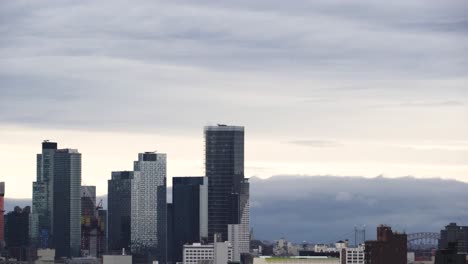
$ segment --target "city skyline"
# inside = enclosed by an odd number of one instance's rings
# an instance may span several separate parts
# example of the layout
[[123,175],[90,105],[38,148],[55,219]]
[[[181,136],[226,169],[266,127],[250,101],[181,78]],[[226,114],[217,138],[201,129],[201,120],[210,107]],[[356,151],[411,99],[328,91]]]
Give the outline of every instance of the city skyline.
[[465,121],[468,113],[467,68],[466,2],[462,0],[396,1],[382,3],[366,0],[349,2],[321,0],[287,4],[283,1],[261,1],[254,2],[162,2],[142,1],[138,5],[122,2],[6,2],[0,3],[0,15],[3,19],[0,70],[0,142],[3,167],[2,180],[10,184],[10,197],[31,197],[31,193],[13,183],[18,179],[33,181],[35,173],[34,156],[24,154],[38,152],[37,143],[47,139],[78,147],[84,154],[83,183],[97,186],[98,195],[103,194],[111,171],[132,169],[125,163],[137,153],[156,149],[169,155],[168,176],[204,174],[200,127],[217,123],[240,124],[247,128],[245,175],[264,178],[276,175],[326,175],[374,177],[381,174],[391,177],[411,175],[420,178],[440,177],[468,182],[468,125]]
[[213,1],[95,0],[0,1],[0,162],[0,263],[184,264],[468,264],[468,0],[410,0],[379,1],[369,0],[263,0]]

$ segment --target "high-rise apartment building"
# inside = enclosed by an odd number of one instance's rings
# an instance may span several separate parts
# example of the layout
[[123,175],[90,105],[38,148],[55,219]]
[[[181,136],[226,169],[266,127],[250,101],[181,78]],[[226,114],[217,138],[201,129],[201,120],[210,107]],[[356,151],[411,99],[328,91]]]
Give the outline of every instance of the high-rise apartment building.
[[39,248],[49,248],[53,246],[53,212],[54,190],[54,156],[57,149],[57,142],[51,142],[47,141],[42,142],[42,150],[41,154],[37,154],[37,177],[35,182],[33,182],[32,222],[31,233],[32,242]]
[[195,243],[207,239],[208,235],[208,179],[205,177],[173,177],[172,192],[173,201],[172,202],[172,239],[172,245],[168,245],[168,250],[172,250],[172,262],[182,262],[183,258],[182,254],[183,250],[183,245]]
[[208,236],[210,240],[217,233],[221,234],[221,240],[225,241],[228,240],[228,224],[240,224],[242,211],[241,204],[241,187],[244,180],[244,128],[239,126],[233,126],[219,125],[217,126],[208,126],[204,128],[205,140],[205,171],[208,178]]
[[5,184],[4,182],[0,182],[0,251],[3,249],[4,245],[5,238],[4,231],[4,202],[5,188]]
[[459,226],[455,223],[451,223],[446,226],[444,230],[441,230],[440,234],[440,238],[438,246],[439,250],[449,249],[449,244],[456,245],[457,253],[468,253],[468,226]]
[[394,233],[391,228],[387,226],[382,225],[377,228],[377,241],[365,241],[365,264],[394,264],[398,263],[405,264],[407,263],[407,235],[405,234]]
[[114,252],[121,252],[123,247],[126,251],[130,250],[131,236],[131,181],[134,177],[134,171],[116,171],[112,173],[111,180],[108,180],[108,250]]
[[68,257],[80,257],[81,233],[81,197],[80,193],[81,187],[81,154],[75,149],[60,149],[55,151],[53,162],[53,224],[53,229],[56,258]]
[[138,161],[134,161],[134,176],[131,182],[131,248],[133,253],[144,257],[146,262],[155,260],[164,263],[166,262],[167,224],[166,185],[166,154],[151,152],[139,153]]
[[247,179],[244,179],[241,184],[241,191],[239,196],[240,200],[240,220],[239,224],[228,224],[228,239],[231,243],[233,248],[233,261],[241,261],[241,255],[250,252],[250,215],[249,192],[249,183]]

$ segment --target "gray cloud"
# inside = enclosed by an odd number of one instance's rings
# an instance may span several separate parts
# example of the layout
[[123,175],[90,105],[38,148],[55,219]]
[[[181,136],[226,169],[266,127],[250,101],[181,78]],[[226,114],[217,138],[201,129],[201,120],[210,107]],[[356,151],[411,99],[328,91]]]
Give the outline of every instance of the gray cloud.
[[284,235],[295,242],[304,240],[318,242],[331,241],[352,230],[357,225],[366,225],[369,238],[375,236],[375,227],[379,224],[389,224],[398,230],[410,233],[423,231],[438,232],[442,227],[450,222],[457,222],[461,224],[468,224],[468,205],[464,202],[468,197],[466,190],[468,184],[456,181],[435,179],[417,179],[410,177],[392,179],[381,177],[371,179],[356,177],[304,176],[277,176],[263,180],[256,178],[251,179],[252,206],[251,211],[252,224],[257,238],[276,239]]
[[[132,129],[150,131],[169,129],[193,128],[212,120],[240,121],[247,125],[274,117],[293,125],[299,123],[312,108],[297,98],[325,98],[338,104],[330,106],[332,110],[360,105],[355,102],[364,96],[379,100],[405,95],[417,100],[441,96],[441,87],[412,86],[411,79],[465,80],[467,67],[466,50],[467,37],[464,33],[466,3],[462,1],[441,2],[437,1],[394,1],[390,4],[361,1],[346,3],[339,1],[317,1],[286,4],[282,1],[196,2],[182,1],[164,2],[142,1],[130,4],[124,1],[100,2],[45,1],[40,4],[32,2],[0,2],[1,35],[0,46],[0,89],[1,123],[88,129]],[[444,94],[448,101],[466,95],[460,84],[445,87]],[[390,86],[368,82],[389,79],[400,81]],[[416,92],[408,96],[408,85]],[[155,120],[150,124],[145,124],[144,120]]]
[[[416,179],[412,177],[407,177],[392,179],[380,176],[372,179],[356,177],[312,176],[275,176],[267,179],[251,178],[251,225],[254,229],[255,238],[273,240],[283,236],[293,241],[332,242],[336,239],[353,239],[352,235],[342,236],[353,230],[354,226],[366,225],[368,238],[375,237],[375,227],[380,224],[389,224],[396,230],[409,232],[437,232],[450,222],[468,225],[467,183],[450,180],[432,179]],[[27,199],[10,199],[6,197],[6,211],[12,210],[15,205],[26,206],[32,203]],[[171,201],[171,188],[168,188],[168,201]],[[104,205],[106,209],[107,201],[104,195]]]

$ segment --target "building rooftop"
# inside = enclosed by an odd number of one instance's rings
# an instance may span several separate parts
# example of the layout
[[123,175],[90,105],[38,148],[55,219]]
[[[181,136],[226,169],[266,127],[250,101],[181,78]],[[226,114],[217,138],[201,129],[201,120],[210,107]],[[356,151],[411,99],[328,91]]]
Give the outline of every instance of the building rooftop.
[[244,127],[242,126],[231,126],[223,124],[219,124],[216,126],[206,126],[204,127],[204,131],[239,131],[243,132],[244,131]]

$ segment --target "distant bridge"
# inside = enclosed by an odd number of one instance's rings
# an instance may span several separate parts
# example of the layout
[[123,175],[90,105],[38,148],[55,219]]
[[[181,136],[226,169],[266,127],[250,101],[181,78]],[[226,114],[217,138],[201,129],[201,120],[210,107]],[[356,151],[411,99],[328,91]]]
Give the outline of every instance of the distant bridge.
[[407,236],[407,244],[409,249],[428,249],[437,248],[440,237],[440,233],[426,232],[419,232],[421,233],[417,233],[409,234]]

